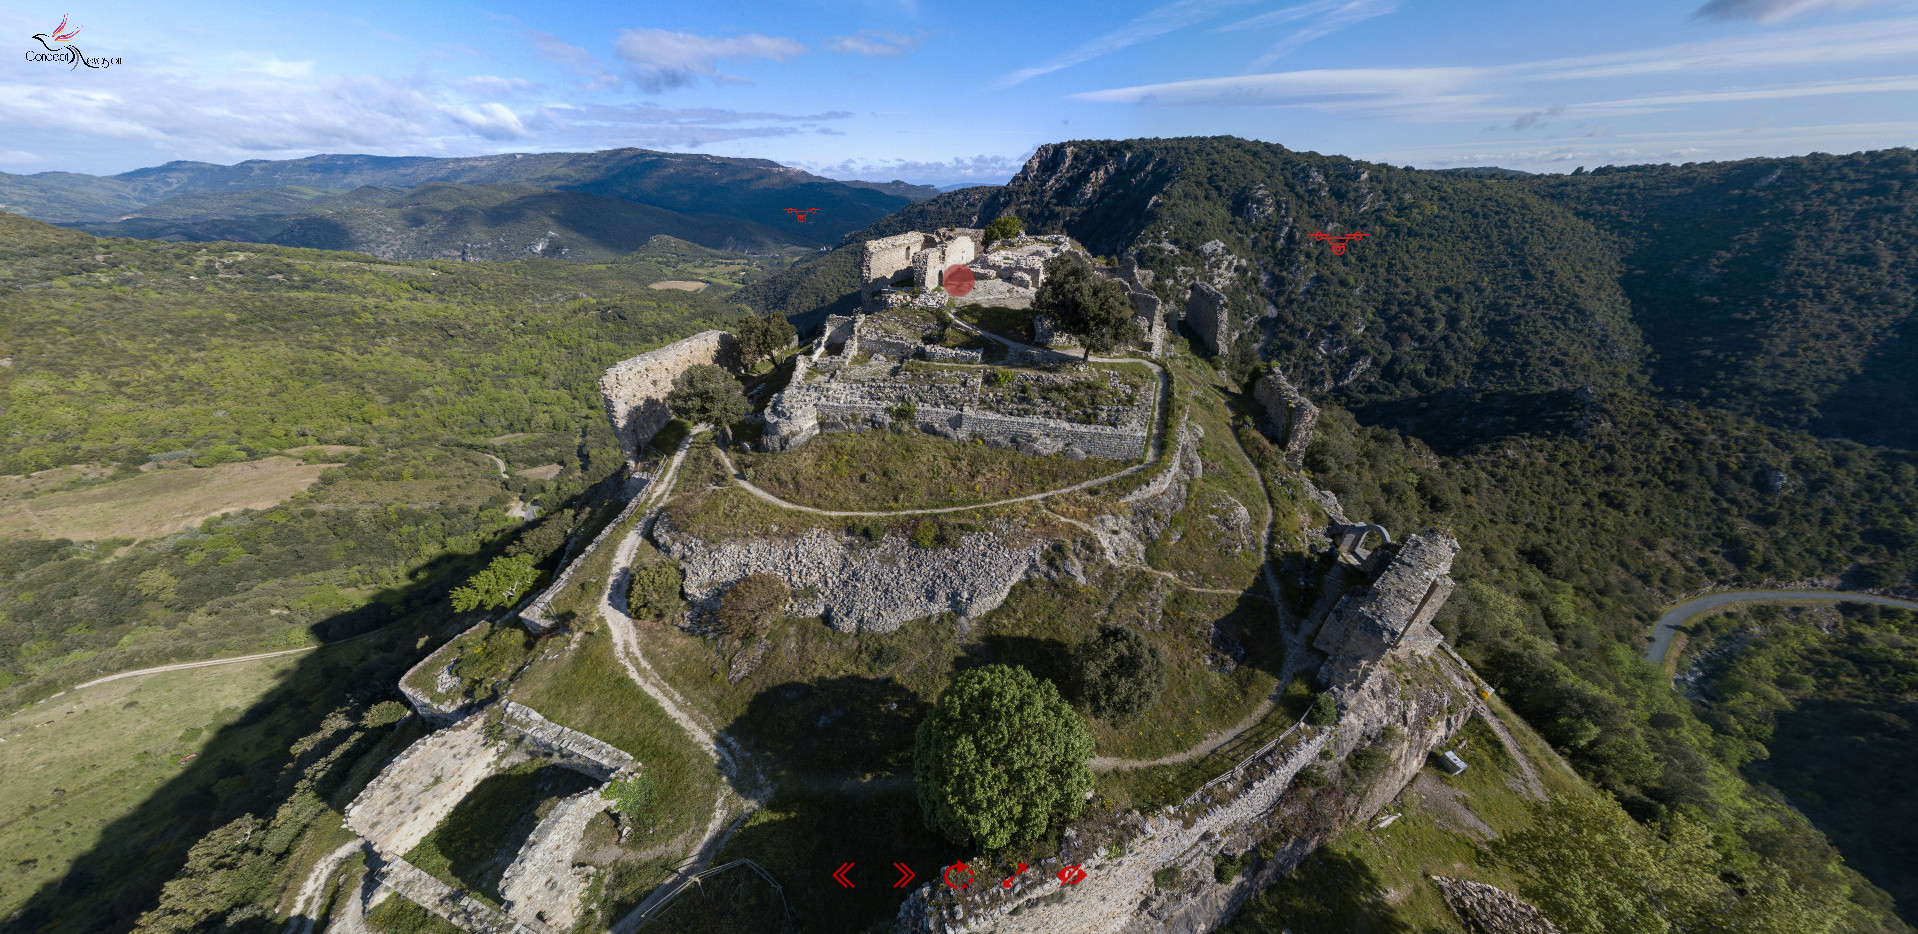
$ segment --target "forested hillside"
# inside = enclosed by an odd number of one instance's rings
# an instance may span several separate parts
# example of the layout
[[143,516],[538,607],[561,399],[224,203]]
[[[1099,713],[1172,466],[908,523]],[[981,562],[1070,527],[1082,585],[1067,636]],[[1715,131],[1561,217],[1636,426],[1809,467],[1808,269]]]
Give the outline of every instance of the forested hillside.
[[[1031,231],[1067,233],[1102,255],[1136,257],[1174,308],[1193,281],[1209,281],[1230,297],[1241,329],[1221,366],[1244,376],[1262,356],[1328,407],[1306,465],[1359,518],[1400,530],[1447,525],[1465,545],[1456,570],[1463,584],[1440,620],[1456,646],[1587,776],[1653,826],[1682,813],[1708,820],[1722,845],[1789,874],[1792,900],[1860,913],[1843,924],[1903,929],[1884,893],[1859,879],[1810,823],[1745,784],[1713,731],[1639,654],[1654,616],[1678,594],[1703,588],[1812,579],[1854,587],[1918,589],[1918,452],[1857,443],[1903,441],[1913,423],[1896,404],[1918,373],[1897,360],[1918,316],[1909,297],[1918,259],[1912,245],[1911,151],[1613,171],[1569,177],[1420,172],[1232,139],[1066,142],[1043,147],[1007,187],[954,193],[914,207],[925,218],[978,225],[1003,214],[1019,215]],[[831,254],[768,278],[755,293],[831,300],[856,284]],[[1858,859],[1885,889],[1909,890],[1894,860]],[[1310,234],[1368,233],[1339,256]],[[1869,833],[1841,838],[1847,849],[1873,846]],[[903,215],[848,242],[891,232]],[[1814,249],[1820,230],[1834,235],[1829,251]]]

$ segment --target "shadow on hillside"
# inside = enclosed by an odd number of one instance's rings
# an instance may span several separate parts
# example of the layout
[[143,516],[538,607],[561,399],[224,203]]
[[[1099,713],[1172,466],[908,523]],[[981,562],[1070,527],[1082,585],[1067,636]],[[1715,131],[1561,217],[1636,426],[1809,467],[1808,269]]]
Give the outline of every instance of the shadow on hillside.
[[[201,752],[131,812],[100,827],[99,844],[79,857],[63,879],[40,887],[14,914],[0,921],[0,934],[109,934],[131,930],[142,913],[156,907],[163,885],[187,867],[189,850],[211,831],[251,815],[262,823],[254,831],[231,834],[225,847],[210,847],[193,868],[197,882],[178,902],[193,907],[192,922],[169,929],[262,932],[279,929],[247,906],[268,895],[302,831],[331,819],[322,811],[286,802],[302,789],[340,810],[387,759],[423,732],[417,717],[369,728],[363,719],[369,707],[383,701],[403,701],[396,684],[408,669],[476,619],[450,611],[447,590],[498,553],[492,549],[477,555],[443,555],[413,572],[414,583],[376,593],[365,606],[318,621],[307,629],[323,643],[311,653],[286,658],[287,675],[234,721],[216,731]],[[99,772],[110,775],[118,763],[101,763]],[[219,668],[209,668],[205,677],[218,678]],[[564,505],[578,505],[591,491]]]
[[761,691],[726,731],[749,742],[781,770],[838,776],[899,773],[910,769],[914,732],[929,706],[910,691],[888,679],[845,676],[810,682],[788,682]]
[[1067,700],[1077,699],[1070,675],[1071,647],[1060,640],[1020,636],[988,635],[975,644],[967,646],[965,654],[953,661],[953,673],[987,665],[1015,665],[1025,668],[1037,678],[1052,682]]
[[1567,389],[1530,392],[1507,391],[1493,392],[1446,391],[1396,400],[1359,404],[1350,410],[1363,425],[1390,428],[1418,438],[1441,456],[1456,456],[1469,449],[1518,434],[1545,435],[1571,433],[1585,409],[1578,401],[1574,392]]
[[1300,934],[1410,934],[1414,929],[1400,917],[1390,901],[1383,881],[1362,861],[1323,847],[1243,907],[1238,922],[1244,930],[1277,932],[1285,929]]

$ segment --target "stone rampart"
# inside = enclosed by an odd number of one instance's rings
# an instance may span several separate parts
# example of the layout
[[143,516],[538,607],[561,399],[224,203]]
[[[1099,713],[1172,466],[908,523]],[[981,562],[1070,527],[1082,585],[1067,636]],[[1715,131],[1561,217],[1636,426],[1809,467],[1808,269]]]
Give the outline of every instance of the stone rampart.
[[575,864],[574,858],[588,823],[609,806],[597,787],[578,793],[557,803],[531,834],[501,878],[499,888],[507,914],[519,921],[546,925],[561,931],[571,930],[578,919],[579,901],[592,877],[593,869]]
[[383,855],[370,861],[375,878],[381,884],[470,934],[553,934],[552,929],[543,925],[531,926],[518,922],[396,856]]
[[[428,722],[440,727],[449,726],[459,721],[476,709],[477,702],[461,698],[453,698],[444,702],[435,700],[431,695],[413,686],[410,682],[423,673],[436,668],[435,683],[443,694],[452,689],[446,685],[454,658],[447,655],[442,647],[421,660],[401,677],[398,688],[414,711]],[[491,625],[490,621],[483,619],[446,644],[451,646]]]
[[1201,282],[1192,286],[1185,310],[1185,320],[1209,351],[1215,354],[1223,354],[1229,351],[1232,338],[1232,329],[1227,299],[1220,291],[1209,284]]
[[695,604],[714,605],[725,587],[753,573],[770,573],[783,579],[795,592],[790,611],[795,616],[819,616],[841,631],[890,632],[906,622],[946,611],[971,619],[1000,606],[1013,586],[1040,569],[1040,558],[1051,541],[1004,528],[967,534],[952,548],[920,548],[896,533],[873,545],[839,533],[814,528],[795,538],[746,538],[713,544],[674,529],[664,514],[656,522],[651,534],[661,549],[681,563],[686,597]]
[[1347,594],[1333,609],[1314,638],[1313,646],[1329,658],[1320,673],[1321,683],[1335,683],[1386,654],[1406,641],[1428,653],[1439,638],[1430,624],[1454,587],[1448,571],[1459,548],[1457,541],[1444,533],[1430,531],[1416,534],[1377,557],[1386,557],[1382,571],[1372,582]]
[[534,754],[588,775],[602,782],[637,768],[638,762],[622,751],[590,735],[553,723],[534,710],[509,700],[505,705],[501,726],[515,733]]
[[508,756],[506,751],[488,742],[483,733],[483,715],[475,714],[453,727],[438,731],[416,741],[390,763],[367,785],[345,811],[345,826],[371,844],[376,851],[395,858],[411,850],[479,783],[494,772]]
[[571,562],[566,565],[552,583],[518,612],[518,618],[532,632],[548,632],[560,623],[551,613],[552,602],[561,594],[577,573],[615,531],[628,521],[645,498],[641,493],[653,481],[649,476],[629,479],[628,501],[622,509]]
[[1288,463],[1295,467],[1300,466],[1314,430],[1319,412],[1318,408],[1308,400],[1275,368],[1267,371],[1255,382],[1253,396],[1264,408],[1268,416],[1260,426],[1263,432],[1281,444]]
[[710,330],[615,364],[601,377],[600,386],[605,410],[630,462],[637,462],[640,450],[672,417],[664,400],[678,374],[695,365],[710,364],[736,370],[738,363],[737,343],[731,335],[722,331]]

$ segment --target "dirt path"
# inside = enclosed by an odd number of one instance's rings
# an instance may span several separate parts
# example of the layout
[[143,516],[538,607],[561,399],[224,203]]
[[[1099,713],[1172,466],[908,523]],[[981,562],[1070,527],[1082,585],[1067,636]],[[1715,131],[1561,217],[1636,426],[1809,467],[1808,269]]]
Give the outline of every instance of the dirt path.
[[312,934],[315,924],[314,917],[323,901],[329,882],[341,863],[366,846],[365,840],[355,838],[325,856],[317,863],[304,881],[292,908],[285,934]]
[[66,690],[74,691],[122,679],[167,672],[251,661],[313,651],[321,646],[309,646],[236,657],[172,664],[118,673],[79,684]]
[[[617,544],[606,588],[599,595],[599,614],[611,633],[617,658],[631,680],[666,712],[718,765],[731,788],[722,787],[715,799],[712,816],[693,851],[675,870],[675,876],[658,887],[612,927],[613,934],[629,934],[648,919],[652,911],[688,883],[710,863],[735,826],[770,799],[770,784],[736,744],[686,712],[691,706],[670,687],[647,662],[641,647],[635,622],[625,611],[625,594],[615,583],[621,578],[617,571],[630,566],[646,530],[675,483],[690,445],[705,428],[696,428],[682,441],[667,469],[643,494],[643,516]],[[741,806],[737,815],[729,798],[736,798]]]

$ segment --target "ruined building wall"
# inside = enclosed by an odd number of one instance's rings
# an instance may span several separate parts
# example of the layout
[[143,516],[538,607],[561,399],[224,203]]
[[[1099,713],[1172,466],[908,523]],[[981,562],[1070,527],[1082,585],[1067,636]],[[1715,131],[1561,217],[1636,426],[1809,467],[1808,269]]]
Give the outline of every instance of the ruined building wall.
[[1319,409],[1308,400],[1276,369],[1266,371],[1254,385],[1253,396],[1265,409],[1267,418],[1260,427],[1263,432],[1281,444],[1287,461],[1293,468],[1300,465],[1315,428]]
[[924,248],[926,237],[922,232],[913,231],[865,242],[860,272],[863,294],[869,296],[879,289],[888,287],[898,273],[911,268],[914,257]]
[[737,344],[732,335],[719,330],[710,330],[615,364],[601,378],[600,387],[606,412],[622,445],[629,462],[636,462],[641,448],[672,418],[664,400],[678,374],[695,365],[710,364],[736,370],[739,361]]
[[1454,587],[1448,572],[1460,545],[1449,535],[1429,531],[1413,535],[1400,544],[1376,579],[1346,595],[1327,617],[1312,645],[1329,657],[1319,676],[1322,683],[1334,683],[1352,670],[1362,667],[1409,639],[1426,652],[1436,645],[1437,634],[1430,624]]
[[1201,340],[1206,349],[1215,354],[1223,354],[1229,351],[1232,338],[1232,327],[1227,299],[1219,290],[1203,281],[1192,285],[1185,311],[1185,320]]

